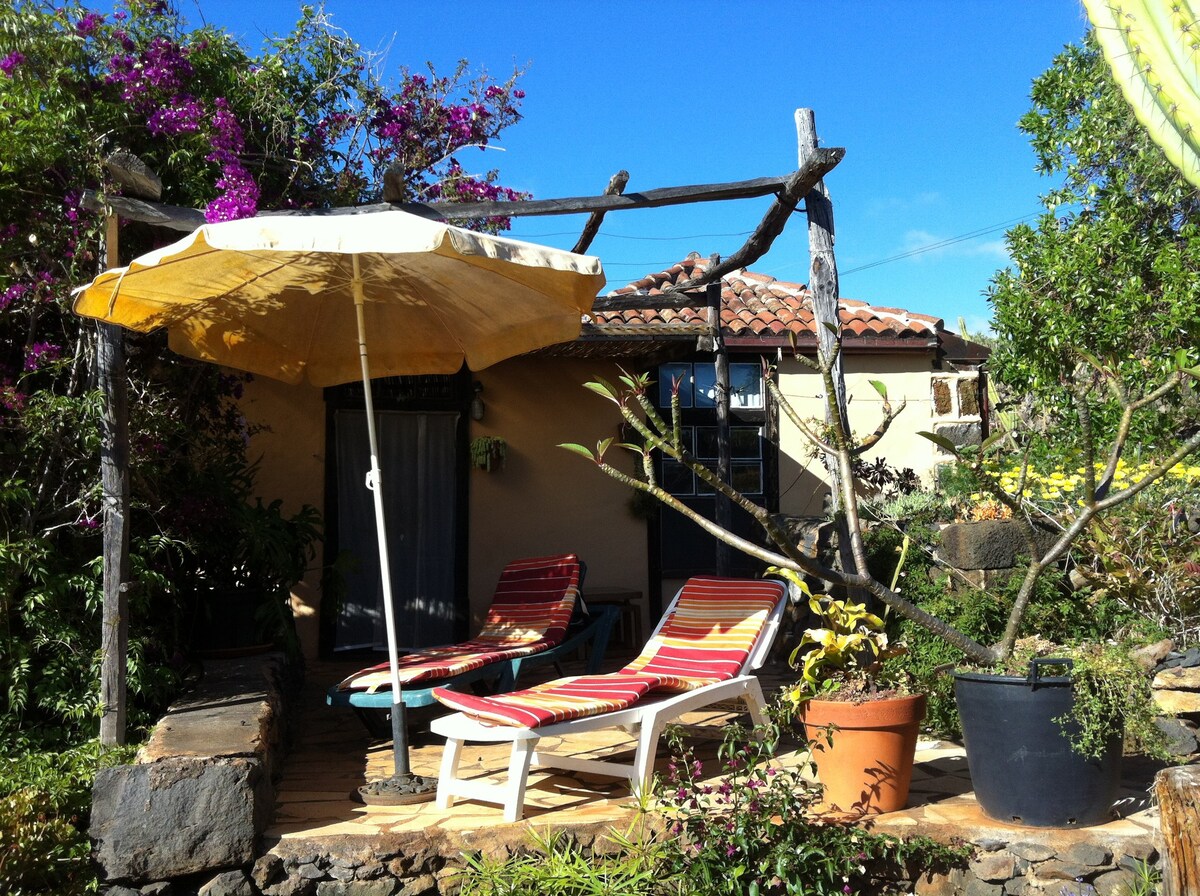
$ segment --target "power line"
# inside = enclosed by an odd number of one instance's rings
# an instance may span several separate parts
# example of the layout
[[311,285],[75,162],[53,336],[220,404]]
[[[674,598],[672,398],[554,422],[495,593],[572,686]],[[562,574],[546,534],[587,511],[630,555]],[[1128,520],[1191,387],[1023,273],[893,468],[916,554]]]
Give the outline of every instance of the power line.
[[1029,214],[962,234],[957,236],[948,238],[879,260],[854,267],[839,272],[839,277],[869,269],[889,263],[940,249],[962,242],[1007,229],[1014,224],[1026,221],[1037,216],[1037,212]]
[[[960,243],[1005,230],[1015,224],[1036,218],[1039,212],[1033,212],[1028,214],[924,245],[890,256],[840,271],[840,277],[945,248]],[[601,233],[597,238],[623,239],[638,242],[670,242],[747,236],[753,231],[664,237]],[[659,261],[640,262],[628,261],[605,261],[605,267],[636,267],[647,271],[662,262]],[[538,238],[575,235],[575,230],[551,233],[525,234],[521,238]],[[794,263],[776,267],[769,273],[777,273],[795,267],[800,263]]]

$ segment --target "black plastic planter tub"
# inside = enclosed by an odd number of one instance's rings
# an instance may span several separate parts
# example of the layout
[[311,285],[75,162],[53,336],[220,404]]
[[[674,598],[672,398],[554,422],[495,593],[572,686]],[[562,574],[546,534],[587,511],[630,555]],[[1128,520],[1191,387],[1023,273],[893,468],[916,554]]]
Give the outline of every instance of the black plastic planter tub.
[[1068,661],[1033,661],[1028,678],[955,671],[955,695],[960,714],[969,769],[977,801],[987,815],[999,821],[1037,827],[1070,827],[1100,824],[1111,820],[1120,785],[1123,732],[1117,731],[1110,737],[1104,756],[1098,760],[1082,756],[1071,748],[1069,738],[1074,722],[1063,727],[1055,720],[1070,713],[1073,700],[1070,676],[1041,676],[1041,667],[1069,665]]

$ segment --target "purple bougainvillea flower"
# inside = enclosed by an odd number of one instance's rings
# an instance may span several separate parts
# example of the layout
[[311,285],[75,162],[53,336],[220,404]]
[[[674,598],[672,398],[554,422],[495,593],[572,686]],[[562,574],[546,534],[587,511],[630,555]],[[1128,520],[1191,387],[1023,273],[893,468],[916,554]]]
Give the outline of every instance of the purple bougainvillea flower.
[[9,77],[13,77],[13,72],[25,62],[25,56],[17,50],[10,53],[0,60],[0,72]]
[[76,33],[82,36],[88,36],[94,33],[104,21],[103,15],[93,12],[88,12],[78,20],[75,27]]
[[44,363],[52,362],[61,358],[62,348],[49,342],[34,342],[27,351],[23,370],[28,371],[35,370]]

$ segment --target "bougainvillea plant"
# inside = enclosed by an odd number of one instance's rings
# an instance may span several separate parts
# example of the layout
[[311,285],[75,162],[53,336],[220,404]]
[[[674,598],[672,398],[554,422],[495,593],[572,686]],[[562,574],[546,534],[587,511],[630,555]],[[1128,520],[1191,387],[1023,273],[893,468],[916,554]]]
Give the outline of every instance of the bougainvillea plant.
[[[293,31],[251,50],[217,26],[194,27],[162,0],[125,0],[113,10],[91,10],[75,2],[19,1],[0,9],[0,746],[27,746],[76,740],[95,730],[99,633],[99,400],[93,367],[95,327],[70,313],[71,290],[89,281],[104,266],[103,217],[80,204],[85,189],[103,196],[121,193],[103,163],[115,151],[133,152],[163,179],[162,202],[202,209],[210,222],[249,216],[261,209],[358,205],[380,200],[385,172],[399,181],[410,199],[521,198],[489,170],[474,172],[480,152],[520,118],[519,70],[503,80],[471,74],[465,61],[449,76],[403,70],[385,80],[382,60],[370,57],[319,8],[303,7]],[[311,513],[281,522],[276,504],[252,513],[253,471],[245,455],[247,426],[235,403],[243,381],[171,356],[158,338],[128,340],[133,472],[132,563],[138,584],[131,616],[131,692],[144,708],[162,695],[187,651],[187,619],[199,582],[211,584],[227,563],[230,532],[270,530],[281,542],[281,576],[317,537]],[[125,221],[120,228],[121,261],[175,238],[177,234]],[[508,226],[499,219],[471,223],[495,230]]]

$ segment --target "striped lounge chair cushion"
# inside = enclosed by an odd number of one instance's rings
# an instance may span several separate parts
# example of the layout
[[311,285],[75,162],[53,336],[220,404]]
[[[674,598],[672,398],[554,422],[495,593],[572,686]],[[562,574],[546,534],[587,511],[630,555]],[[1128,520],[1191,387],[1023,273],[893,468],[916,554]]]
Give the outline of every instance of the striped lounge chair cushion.
[[[502,573],[482,629],[475,638],[457,644],[421,650],[398,658],[401,685],[453,677],[488,664],[533,654],[557,645],[563,640],[579,595],[581,564],[576,554],[565,554],[515,561],[509,564]],[[385,662],[350,675],[337,686],[339,690],[375,692],[390,689],[389,663]]]
[[438,688],[432,693],[441,703],[487,723],[532,728],[626,708],[651,691],[683,692],[730,679],[740,674],[772,610],[786,595],[786,587],[778,581],[696,577],[686,583],[670,615],[637,658],[618,671],[607,674],[569,677],[496,697],[480,697]]

